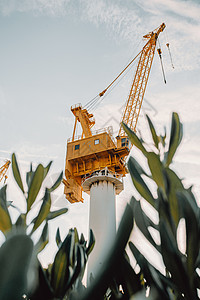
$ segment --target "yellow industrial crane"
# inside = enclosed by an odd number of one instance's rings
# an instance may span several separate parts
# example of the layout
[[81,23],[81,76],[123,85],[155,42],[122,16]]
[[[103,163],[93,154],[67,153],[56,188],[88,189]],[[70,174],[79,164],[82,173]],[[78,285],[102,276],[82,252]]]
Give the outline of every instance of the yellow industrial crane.
[[5,164],[1,167],[0,168],[0,183],[4,177],[5,181],[6,181],[7,177],[6,173],[9,167],[11,162],[8,160],[7,160]]
[[[82,107],[80,103],[70,108],[75,117],[75,123],[72,138],[67,140],[67,150],[65,170],[65,175],[66,179],[63,179],[64,186],[64,192],[68,201],[72,203],[77,202],[83,202],[82,193],[82,185],[84,178],[92,175],[96,171],[101,170],[107,167],[110,171],[114,173],[116,177],[121,176],[125,176],[127,173],[127,169],[125,164],[125,160],[130,151],[130,147],[128,139],[123,129],[122,125],[120,125],[119,133],[115,140],[113,137],[111,127],[101,129],[97,131],[92,131],[91,129],[95,122],[93,114],[89,113],[87,109]],[[117,79],[121,76],[138,56],[139,60],[134,78],[127,101],[122,119],[122,121],[135,131],[141,107],[149,76],[155,52],[156,45],[159,34],[165,29],[165,24],[163,23],[153,31],[143,36],[147,41],[147,42],[140,52],[105,90],[99,94],[101,98],[104,94]],[[82,134],[76,138],[75,134],[77,125],[77,122],[80,122],[82,129]],[[161,54],[160,48],[158,49],[159,56]]]

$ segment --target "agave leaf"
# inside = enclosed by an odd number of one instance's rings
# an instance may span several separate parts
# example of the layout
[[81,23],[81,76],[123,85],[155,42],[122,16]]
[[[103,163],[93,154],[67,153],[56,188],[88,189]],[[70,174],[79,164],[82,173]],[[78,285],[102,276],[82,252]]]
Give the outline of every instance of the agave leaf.
[[141,276],[142,274],[146,281],[146,284],[152,288],[155,287],[159,292],[159,294],[160,298],[168,300],[170,298],[168,294],[168,287],[175,288],[175,287],[171,281],[165,277],[146,260],[146,259],[134,245],[132,242],[129,242],[129,246],[137,262],[141,269]]
[[[119,263],[119,267],[115,275],[116,281],[117,279],[118,286],[120,285],[122,286],[123,291],[126,296],[127,299],[131,299],[132,296],[137,293],[143,289],[143,287],[140,280],[140,274],[136,274],[130,264],[124,256]],[[119,293],[119,299],[121,298]],[[118,289],[118,287],[117,286],[117,291]]]
[[84,274],[85,268],[85,257],[83,248],[78,244],[76,244],[76,266],[75,266],[73,274],[71,279],[66,288],[67,290],[77,279],[78,277],[81,281],[82,279]]
[[44,294],[46,300],[50,300],[54,299],[53,291],[51,287],[45,271],[39,262],[38,263],[38,269],[37,267],[38,275],[38,280],[37,285],[33,291],[32,289],[28,295],[28,299],[35,300],[43,300],[44,298]]
[[62,244],[60,233],[59,227],[56,232],[56,242],[58,247],[60,247],[61,242]]
[[50,161],[48,165],[45,167],[44,168],[44,180],[47,175],[49,171],[52,164],[52,161]]
[[23,193],[24,193],[24,189],[20,173],[16,157],[16,156],[14,152],[12,155],[12,168],[14,177],[18,185]]
[[59,186],[62,181],[63,177],[63,172],[61,172],[55,183],[53,185],[49,190],[51,192],[52,192]]
[[24,228],[25,230],[26,226],[26,215],[24,214],[20,214],[18,218],[17,219],[16,223],[15,224],[16,227]]
[[196,268],[196,263],[199,252],[200,242],[197,238],[199,236],[198,219],[197,220],[198,214],[195,212],[200,209],[196,206],[194,206],[194,203],[189,194],[187,191],[180,191],[182,192],[177,192],[177,196],[179,201],[180,207],[182,208],[183,214],[184,219],[185,217],[186,229],[186,246],[187,262],[187,266],[189,277],[192,278]]
[[47,188],[45,191],[45,194],[43,198],[42,204],[40,208],[40,210],[37,217],[36,218],[34,222],[34,227],[33,225],[32,233],[36,230],[47,217],[50,211],[51,203],[51,199],[50,194]]
[[27,292],[27,273],[29,269],[30,265],[31,258],[33,250],[33,242],[28,236],[20,234],[21,235],[16,235],[8,238],[5,242],[0,249],[0,287],[1,285],[0,292],[0,299],[8,300],[21,299],[22,295]]
[[149,226],[156,228],[155,224],[149,219],[143,211],[141,207],[140,201],[137,201],[132,198],[131,201],[131,206],[133,207],[135,219],[136,224],[147,240],[160,252],[160,246],[157,245],[151,235],[148,229]]
[[52,266],[51,273],[51,285],[54,291],[56,297],[64,297],[64,296],[66,292],[66,287],[71,278],[71,274],[72,275],[70,270],[72,263],[74,247],[74,233],[70,232],[65,239],[61,245],[56,255]]
[[151,132],[155,147],[158,149],[159,139],[156,133],[156,131],[153,124],[148,115],[146,115],[146,116],[149,126]]
[[30,171],[26,173],[26,182],[29,189],[31,182],[34,175],[34,173],[32,169],[32,162],[30,165]]
[[196,299],[194,291],[190,288],[190,281],[186,271],[185,265],[183,264],[183,260],[182,255],[179,251],[176,244],[175,240],[173,236],[166,225],[165,224],[163,220],[160,220],[160,228],[161,242],[162,256],[167,269],[170,272],[172,280],[176,284],[180,294],[184,294],[186,298],[191,299]]
[[122,125],[125,131],[126,132],[131,143],[137,147],[141,152],[142,150],[142,153],[146,156],[147,151],[146,150],[142,143],[135,133],[135,132],[130,129],[125,123],[122,123]]
[[60,209],[56,211],[49,212],[47,218],[48,221],[53,219],[67,212],[68,210],[68,208],[64,208]]
[[172,161],[174,155],[182,139],[183,133],[183,128],[182,124],[179,119],[179,117],[177,113],[173,112],[172,117],[171,128],[171,132],[169,146],[166,158],[166,166],[168,167]]
[[79,243],[79,237],[78,233],[77,228],[74,228],[74,232],[75,244],[78,243]]
[[38,253],[42,251],[45,248],[49,241],[49,234],[48,223],[47,221],[42,231],[42,233],[39,240],[35,246],[35,249],[36,247]]
[[44,177],[44,168],[40,163],[37,167],[36,171],[34,172],[34,176],[32,178],[29,189],[28,190],[27,207],[27,212],[29,211],[32,205],[36,199],[37,196],[40,190]]
[[94,247],[95,243],[95,238],[92,230],[90,229],[89,237],[89,241],[88,246],[86,249],[86,253],[88,257],[89,255],[92,251]]
[[157,183],[156,184],[164,190],[165,190],[165,183],[163,173],[163,166],[161,162],[160,161],[159,155],[158,155],[153,152],[148,152],[147,156],[149,168],[150,168],[153,180]]
[[4,186],[4,187],[0,189],[0,230],[4,233],[11,229],[12,225],[11,219],[10,216],[7,205],[6,195],[7,185]]
[[132,178],[133,183],[135,187],[142,197],[145,199],[153,206],[155,205],[155,200],[148,187],[140,175],[135,164],[135,163],[131,156],[128,162],[128,168]]
[[170,207],[170,211],[177,228],[180,219],[181,217],[178,201],[176,193],[179,190],[184,190],[183,184],[182,183],[178,176],[175,173],[175,172],[168,168],[165,169],[165,174],[167,177],[168,186],[167,187],[167,195]]

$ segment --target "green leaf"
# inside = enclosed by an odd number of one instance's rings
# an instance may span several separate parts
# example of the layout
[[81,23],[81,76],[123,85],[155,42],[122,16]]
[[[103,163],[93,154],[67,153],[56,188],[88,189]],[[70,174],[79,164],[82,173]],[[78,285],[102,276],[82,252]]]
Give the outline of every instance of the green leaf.
[[40,210],[37,217],[36,218],[34,222],[34,225],[31,233],[33,233],[41,224],[47,217],[50,211],[51,203],[51,199],[50,194],[48,190],[49,189],[46,189],[45,193]]
[[26,215],[24,214],[20,214],[18,218],[17,219],[16,223],[15,224],[16,227],[25,228],[26,228]]
[[153,152],[148,152],[147,154],[148,164],[151,171],[152,177],[156,184],[164,190],[165,190],[165,183],[163,173],[163,166],[161,162],[160,161],[159,155],[158,155]]
[[137,190],[144,199],[146,199],[153,207],[155,204],[155,200],[148,187],[140,175],[137,169],[137,165],[136,165],[134,160],[130,156],[128,163],[128,168],[134,185]]
[[177,196],[176,194],[178,190],[179,191],[184,190],[184,187],[181,181],[177,175],[176,176],[175,172],[168,168],[166,168],[165,171],[165,176],[167,176],[167,181],[168,185],[166,190],[169,203],[170,209],[171,214],[176,225],[177,228],[179,221],[181,217],[179,207]]
[[148,229],[148,227],[152,227],[158,229],[156,225],[149,219],[143,211],[141,207],[140,201],[135,200],[132,196],[131,202],[132,203],[130,203],[133,208],[135,219],[136,224],[145,237],[152,245],[154,247],[160,252],[160,246],[156,244],[150,233]]
[[5,300],[10,300],[21,299],[22,295],[27,292],[27,275],[30,265],[33,249],[33,242],[28,236],[24,235],[16,235],[7,239],[0,249],[0,287],[1,285],[0,292],[0,299]]
[[89,237],[89,241],[88,246],[86,249],[86,253],[88,257],[89,255],[92,251],[94,247],[95,243],[95,239],[92,229],[90,229]]
[[198,221],[199,223],[197,211],[199,210],[199,207],[195,207],[194,204],[193,200],[190,195],[187,191],[180,191],[182,192],[177,192],[177,196],[179,201],[179,204],[183,212],[183,216],[185,220],[186,226],[186,246],[187,262],[187,266],[189,277],[192,278],[194,274],[196,267],[196,262],[198,257],[200,245],[200,242],[198,238],[199,234]]
[[16,157],[16,156],[14,152],[12,155],[12,168],[14,177],[18,185],[23,193],[24,193],[24,189],[20,173]]
[[47,217],[47,219],[48,221],[53,219],[67,212],[68,210],[68,208],[63,208],[56,211],[50,212],[49,213]]
[[65,295],[66,291],[66,287],[71,278],[72,274],[71,267],[73,258],[74,244],[74,233],[70,232],[65,239],[61,245],[55,257],[54,262],[52,266],[51,273],[51,285],[53,288],[56,297],[62,297]]
[[35,249],[36,247],[38,253],[42,251],[45,248],[49,241],[49,236],[48,223],[47,221],[42,231],[42,233],[39,240],[35,246]]
[[190,288],[190,284],[189,283],[190,281],[186,271],[186,269],[183,263],[184,259],[182,255],[179,251],[177,247],[175,239],[170,231],[163,221],[164,220],[160,220],[160,228],[161,242],[162,256],[167,269],[170,273],[172,279],[177,286],[178,289],[180,294],[184,294],[187,300],[188,299],[196,299],[194,291]]
[[0,229],[4,234],[12,228],[12,224],[10,216],[7,205],[7,201],[6,196],[7,185],[4,186],[4,187],[0,189]]
[[50,161],[48,165],[45,167],[44,168],[44,180],[47,175],[49,171],[52,164],[52,161]]
[[153,124],[148,115],[146,115],[146,116],[149,126],[151,132],[155,147],[158,149],[159,139],[157,135]]
[[62,181],[63,177],[63,172],[61,172],[61,173],[56,181],[53,185],[49,190],[51,192],[52,192],[59,186]]
[[78,277],[81,280],[84,274],[85,268],[85,257],[83,248],[78,244],[76,244],[76,259],[75,257],[76,263],[73,274],[70,281],[66,287],[67,290],[77,279]]
[[60,231],[58,227],[56,234],[56,242],[58,247],[60,247],[60,244],[63,242],[61,240]]
[[141,152],[142,150],[142,152],[146,157],[146,154],[147,152],[142,143],[135,133],[135,132],[130,129],[125,123],[122,123],[122,125],[125,131],[126,132],[131,143],[137,147]]
[[166,162],[166,166],[168,167],[172,161],[174,155],[182,139],[183,133],[183,127],[179,119],[179,117],[177,113],[173,112],[172,116],[171,129],[171,133],[170,137],[169,148],[167,153]]
[[32,205],[36,199],[37,196],[40,190],[44,177],[44,167],[40,164],[39,164],[35,172],[33,177],[32,178],[28,192],[27,205],[27,212],[29,211]]
[[30,171],[26,173],[26,182],[29,189],[30,187],[30,186],[32,179],[34,175],[34,173],[32,169],[32,162],[30,165]]
[[37,267],[38,277],[37,284],[35,288],[31,290],[29,294],[28,295],[28,299],[35,300],[44,300],[44,294],[45,296],[45,300],[50,300],[54,299],[53,291],[51,287],[45,271],[39,262],[38,263],[38,269]]

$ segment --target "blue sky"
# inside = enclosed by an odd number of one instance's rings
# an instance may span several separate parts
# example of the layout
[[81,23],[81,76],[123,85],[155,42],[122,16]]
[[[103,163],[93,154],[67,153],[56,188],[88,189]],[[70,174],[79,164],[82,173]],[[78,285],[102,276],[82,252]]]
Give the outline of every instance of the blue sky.
[[[70,109],[71,105],[80,102],[84,104],[104,89],[122,69],[130,59],[134,57],[141,49],[143,44],[142,36],[165,22],[168,29],[160,35],[160,41],[163,52],[163,59],[167,80],[166,86],[163,81],[159,59],[156,53],[138,126],[143,135],[147,135],[147,126],[144,116],[145,111],[149,114],[158,129],[169,123],[172,111],[177,111],[184,125],[184,139],[175,161],[175,167],[181,176],[187,179],[186,184],[193,183],[195,193],[200,193],[200,157],[200,111],[199,106],[200,82],[200,5],[199,1],[185,0],[149,0],[127,0],[123,1],[115,0],[75,0],[0,0],[0,37],[1,41],[0,58],[0,126],[2,131],[0,146],[0,163],[3,164],[5,158],[10,158],[11,152],[16,152],[22,170],[26,172],[30,161],[46,163],[53,159],[52,179],[64,168],[66,149],[66,140],[71,136],[74,121]],[[111,124],[117,132],[118,126],[116,120],[120,120],[121,108],[126,100],[134,72],[134,68],[128,74],[105,99],[95,112],[96,128]],[[79,230],[87,234],[88,205],[88,198],[85,194],[85,203],[69,206],[70,212],[53,225],[53,230],[59,225],[64,235],[68,227],[77,226]],[[128,177],[125,181],[125,191],[117,198],[117,216],[118,220],[131,193],[130,188],[131,184]],[[55,207],[68,205],[62,195],[64,189],[60,188],[55,196]],[[14,198],[16,193],[11,172],[9,172],[9,196]],[[167,41],[170,45],[175,69],[171,68],[169,56],[165,45]]]

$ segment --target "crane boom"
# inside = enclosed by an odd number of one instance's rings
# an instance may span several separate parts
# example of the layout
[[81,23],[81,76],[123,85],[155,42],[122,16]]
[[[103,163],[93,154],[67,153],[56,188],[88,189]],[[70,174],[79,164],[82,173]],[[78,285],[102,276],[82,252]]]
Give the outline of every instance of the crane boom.
[[9,160],[7,161],[6,162],[1,168],[0,166],[0,183],[5,176],[5,180],[7,178],[6,173],[8,169],[11,162]]
[[143,37],[148,39],[148,40],[144,47],[143,47],[137,67],[135,75],[130,91],[125,108],[121,123],[120,122],[119,136],[127,136],[122,126],[122,121],[133,130],[136,131],[136,127],[141,108],[142,103],[144,96],[148,80],[152,64],[155,52],[156,44],[159,33],[164,30],[166,24],[162,23],[157,29]]

